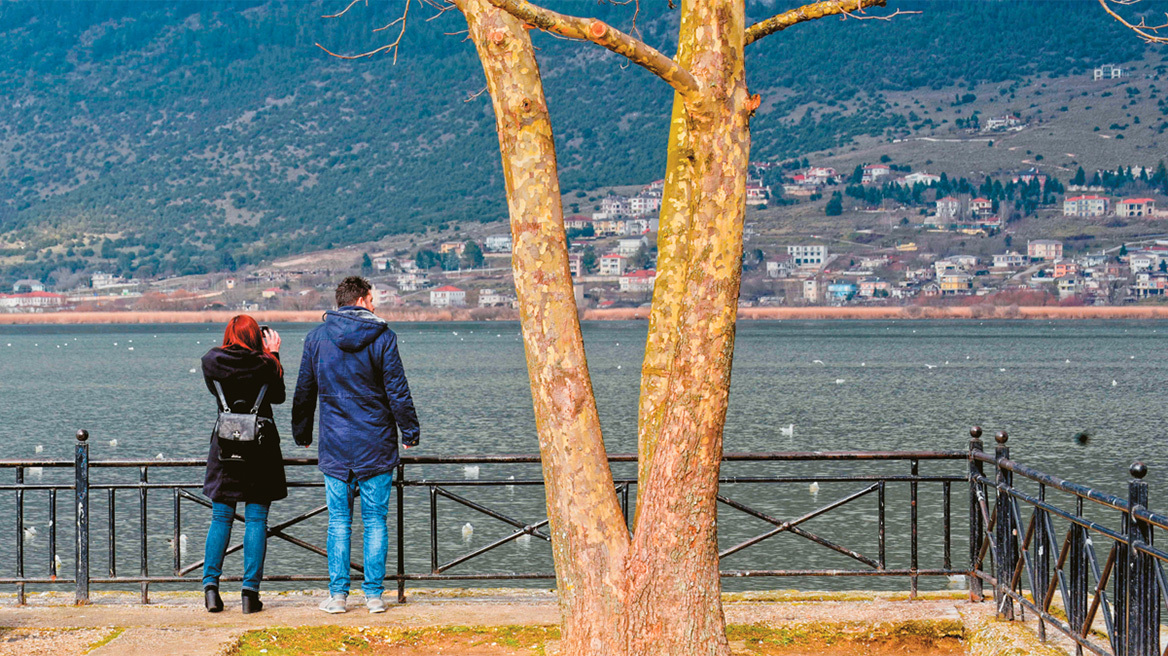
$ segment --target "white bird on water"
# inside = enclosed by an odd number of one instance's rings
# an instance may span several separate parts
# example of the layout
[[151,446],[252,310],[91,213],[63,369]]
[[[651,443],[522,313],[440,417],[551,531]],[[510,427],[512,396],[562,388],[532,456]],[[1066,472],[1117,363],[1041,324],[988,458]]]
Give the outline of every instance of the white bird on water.
[[63,564],[61,559],[59,555],[54,554],[53,572],[53,576],[59,575],[61,568]]
[[189,373],[197,373],[197,369],[195,368],[191,368],[189,371]]
[[781,436],[789,437],[793,437],[794,427],[793,423],[785,427],[781,427],[779,428]]
[[24,528],[23,533],[25,541],[32,541],[37,536],[38,532],[35,526],[31,526]]
[[529,534],[525,534],[518,537],[516,541],[521,547],[526,548],[530,547],[531,535]]
[[37,453],[42,453],[44,449],[43,445],[37,445],[34,450],[36,454]]
[[164,454],[160,452],[155,457],[156,460],[165,460],[165,458]]
[[39,478],[43,475],[43,467],[29,467],[28,472],[31,476]]
[[1116,387],[1118,385],[1117,380],[1113,379],[1111,383],[1112,387]]
[[825,366],[825,364],[822,360],[816,359],[811,362]]
[[462,535],[463,541],[469,543],[473,536],[474,529],[473,525],[468,521],[462,528]]
[[927,364],[926,363],[926,368],[931,370],[931,369],[935,368],[935,365]]
[[109,442],[109,446],[112,447],[116,448],[118,445],[118,440],[116,439],[111,439]]
[[819,484],[816,482],[812,482],[809,487],[809,491],[812,496],[816,496],[819,492]]
[[464,476],[466,479],[477,480],[479,476],[480,469],[478,465],[466,465],[464,468]]
[[835,384],[840,385],[845,384],[846,380],[842,378],[838,378],[836,379],[835,380]]

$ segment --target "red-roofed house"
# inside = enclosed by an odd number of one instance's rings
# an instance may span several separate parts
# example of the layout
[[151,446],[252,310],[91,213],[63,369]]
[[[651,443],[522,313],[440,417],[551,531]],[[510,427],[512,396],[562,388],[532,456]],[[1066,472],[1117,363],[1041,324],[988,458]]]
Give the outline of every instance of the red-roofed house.
[[1116,206],[1116,215],[1120,217],[1134,218],[1137,217],[1150,217],[1154,215],[1155,211],[1155,201],[1151,198],[1133,198],[1120,200]]
[[456,287],[450,285],[446,285],[430,291],[430,302],[432,307],[457,307],[464,306],[466,302],[466,292]]
[[989,214],[993,212],[992,205],[992,201],[982,197],[971,199],[970,204],[970,209],[972,213],[979,216],[985,214]]
[[891,169],[889,166],[882,164],[870,165],[864,167],[863,172],[862,182],[874,182],[881,177],[890,175]]
[[1107,214],[1110,204],[1110,200],[1105,197],[1094,195],[1073,196],[1064,200],[1064,216],[1091,217],[1103,216]]
[[583,229],[589,226],[593,226],[593,219],[579,214],[565,217],[564,222],[565,229]]
[[620,288],[622,292],[651,292],[653,289],[657,271],[650,269],[631,272],[620,277]]

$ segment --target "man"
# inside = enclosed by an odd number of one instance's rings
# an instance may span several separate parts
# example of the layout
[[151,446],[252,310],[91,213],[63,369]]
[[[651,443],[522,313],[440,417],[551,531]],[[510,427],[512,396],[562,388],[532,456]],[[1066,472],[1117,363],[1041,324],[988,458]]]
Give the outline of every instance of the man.
[[324,323],[310,332],[306,338],[292,409],[293,433],[296,444],[307,447],[311,444],[313,419],[319,396],[320,422],[319,467],[324,476],[329,518],[327,546],[330,596],[319,608],[328,613],[345,613],[350,585],[350,546],[353,498],[359,494],[364,532],[364,595],[369,613],[383,613],[387,607],[382,599],[388,544],[386,520],[394,470],[398,464],[397,434],[400,427],[402,442],[407,448],[419,444],[419,425],[393,331],[374,312],[371,283],[359,276],[344,278],[334,293],[338,310],[326,312]]

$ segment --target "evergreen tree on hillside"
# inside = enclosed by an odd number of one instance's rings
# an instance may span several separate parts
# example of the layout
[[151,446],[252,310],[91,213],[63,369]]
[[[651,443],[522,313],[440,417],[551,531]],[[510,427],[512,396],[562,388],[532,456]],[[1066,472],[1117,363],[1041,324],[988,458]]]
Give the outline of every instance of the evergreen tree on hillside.
[[832,195],[825,207],[825,212],[826,216],[838,216],[843,213],[842,202],[842,197],[839,191],[835,191]]

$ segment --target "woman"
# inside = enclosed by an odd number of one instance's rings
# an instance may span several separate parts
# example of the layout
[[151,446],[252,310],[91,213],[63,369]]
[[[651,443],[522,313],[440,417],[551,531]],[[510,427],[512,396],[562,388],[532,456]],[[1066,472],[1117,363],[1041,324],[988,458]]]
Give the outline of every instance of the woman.
[[[205,382],[221,409],[239,413],[251,413],[262,387],[267,386],[257,414],[262,418],[259,445],[246,453],[243,459],[221,459],[219,439],[212,433],[203,493],[213,501],[212,520],[206,539],[203,582],[207,611],[214,613],[224,609],[218,586],[225,554],[228,547],[237,504],[244,503],[245,531],[243,545],[244,571],[242,583],[242,613],[257,613],[263,606],[259,599],[259,588],[263,573],[269,503],[287,497],[287,487],[278,435],[272,417],[272,405],[284,403],[286,395],[282,367],[279,359],[280,337],[273,329],[263,329],[248,315],[238,315],[231,319],[226,327],[222,346],[213,348],[201,359]],[[218,383],[230,408],[223,408],[214,382]]]

